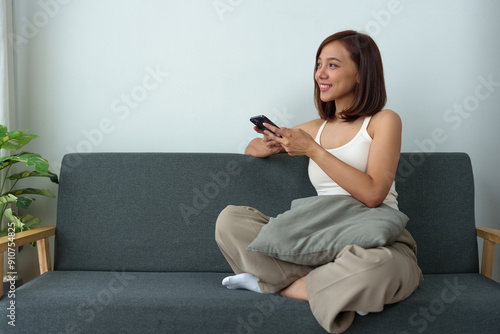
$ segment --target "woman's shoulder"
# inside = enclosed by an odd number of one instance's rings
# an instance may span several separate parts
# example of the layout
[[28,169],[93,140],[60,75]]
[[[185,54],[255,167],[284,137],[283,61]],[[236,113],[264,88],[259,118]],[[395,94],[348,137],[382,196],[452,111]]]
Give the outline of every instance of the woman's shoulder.
[[372,118],[368,126],[367,130],[373,139],[375,132],[382,131],[386,131],[392,129],[396,131],[401,131],[402,125],[401,119],[399,115],[394,111],[390,109],[384,109],[372,116]]
[[390,121],[401,121],[400,116],[394,111],[390,109],[384,109],[372,116],[372,120],[375,121],[385,122]]
[[295,126],[294,128],[302,129],[310,135],[314,137],[318,131],[321,126],[325,121],[324,119],[318,118],[302,124]]

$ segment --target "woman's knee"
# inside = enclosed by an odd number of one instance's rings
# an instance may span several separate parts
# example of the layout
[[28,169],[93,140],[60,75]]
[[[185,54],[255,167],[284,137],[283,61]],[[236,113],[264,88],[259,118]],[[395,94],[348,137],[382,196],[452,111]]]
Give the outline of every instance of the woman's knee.
[[406,298],[417,288],[420,282],[421,273],[416,262],[412,261],[408,254],[395,247],[378,247],[380,248],[366,250],[369,254],[364,254],[363,260],[359,264],[358,273],[354,275],[358,280],[364,284],[366,289],[370,291],[374,291],[381,290],[385,291],[385,303],[392,303]]
[[215,238],[218,244],[222,236],[230,231],[232,226],[235,226],[232,223],[234,220],[235,213],[238,209],[238,207],[233,205],[229,205],[221,211],[216,221],[215,234]]
[[215,237],[218,243],[221,241],[235,238],[239,240],[246,240],[249,238],[255,237],[263,226],[268,222],[269,218],[257,210],[251,207],[229,205],[223,210],[221,212],[216,222]]
[[317,269],[317,276],[327,281],[334,277],[339,281],[362,282],[360,286],[378,288],[386,284],[392,284],[389,282],[401,281],[410,269],[408,261],[392,249],[387,247],[382,247],[367,249],[354,245],[348,245],[338,255],[335,261]]

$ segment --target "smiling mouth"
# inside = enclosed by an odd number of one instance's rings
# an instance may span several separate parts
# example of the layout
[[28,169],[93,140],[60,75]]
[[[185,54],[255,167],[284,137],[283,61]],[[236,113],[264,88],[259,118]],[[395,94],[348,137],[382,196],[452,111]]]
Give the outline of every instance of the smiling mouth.
[[319,84],[319,87],[321,91],[325,91],[329,90],[332,86],[331,84]]

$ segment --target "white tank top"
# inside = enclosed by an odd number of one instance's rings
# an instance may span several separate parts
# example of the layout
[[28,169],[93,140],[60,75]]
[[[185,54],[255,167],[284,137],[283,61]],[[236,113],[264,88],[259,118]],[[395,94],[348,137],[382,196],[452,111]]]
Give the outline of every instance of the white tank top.
[[[367,128],[372,116],[365,118],[359,132],[346,144],[340,147],[331,149],[327,149],[327,151],[342,161],[364,172],[368,171],[367,170],[368,157],[372,139],[368,133]],[[335,182],[310,158],[308,169],[309,177],[319,196],[324,195],[351,195]],[[394,180],[388,194],[383,203],[392,207],[398,210],[397,194],[395,187]],[[327,121],[325,121],[320,128],[316,137],[315,141],[321,145],[320,138]]]

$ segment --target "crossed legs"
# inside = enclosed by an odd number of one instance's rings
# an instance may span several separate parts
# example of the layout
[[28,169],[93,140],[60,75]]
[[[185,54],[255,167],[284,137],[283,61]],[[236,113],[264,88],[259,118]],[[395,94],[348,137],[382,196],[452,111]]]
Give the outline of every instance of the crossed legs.
[[[254,240],[262,227],[269,221],[269,217],[250,207],[229,206],[221,212],[216,224],[216,242],[236,275],[225,279],[225,285],[231,288],[241,288],[248,289],[247,286],[258,287],[250,290],[265,293],[278,293],[284,297],[308,301],[315,317],[324,328],[331,333],[341,333],[351,325],[357,311],[361,313],[382,311],[384,305],[400,301],[408,297],[418,286],[422,280],[422,274],[417,264],[415,253],[415,242],[406,229],[402,236],[391,246],[366,249],[353,245],[347,246],[339,253],[334,261],[315,268],[281,261],[260,253],[246,250],[247,246]],[[235,286],[230,283],[239,282]]]
[[[216,224],[215,239],[221,251],[233,270],[235,274],[250,273],[258,278],[258,285],[262,293],[277,293],[284,289],[297,280],[307,275],[314,268],[307,266],[299,265],[278,260],[258,252],[247,251],[246,248],[255,238],[259,233],[261,228],[269,221],[269,218],[257,210],[250,207],[236,206],[228,206],[220,214]],[[244,278],[251,279],[251,275]],[[238,278],[233,281],[240,281]]]

